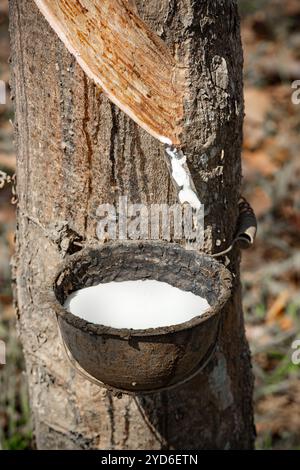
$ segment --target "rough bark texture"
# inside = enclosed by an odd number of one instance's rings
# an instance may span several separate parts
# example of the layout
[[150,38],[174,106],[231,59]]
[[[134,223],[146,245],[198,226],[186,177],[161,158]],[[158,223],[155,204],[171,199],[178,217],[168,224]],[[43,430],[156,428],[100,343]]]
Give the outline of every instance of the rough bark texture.
[[[78,250],[75,240],[84,244],[95,241],[95,215],[98,204],[115,202],[120,194],[127,194],[133,202],[175,202],[175,196],[163,158],[163,148],[106,99],[87,78],[45,21],[32,0],[11,0],[10,5],[13,66],[13,87],[16,98],[16,137],[18,152],[18,221],[15,277],[16,277],[19,329],[25,353],[37,444],[39,449],[139,449],[252,448],[254,437],[252,406],[252,379],[249,352],[245,337],[240,297],[238,253],[232,255],[230,268],[235,276],[234,295],[225,311],[220,343],[214,359],[202,374],[182,388],[142,399],[138,403],[131,397],[117,398],[80,378],[67,364],[58,337],[54,313],[46,308],[43,293],[59,263],[66,254]],[[204,249],[208,252],[221,251],[231,241],[235,228],[241,176],[240,153],[243,115],[242,80],[242,54],[236,1],[230,0],[171,0],[138,0],[137,4],[140,16],[167,42],[172,52],[180,57],[187,67],[188,91],[185,102],[186,118],[185,149],[201,200],[205,203],[207,229]]]

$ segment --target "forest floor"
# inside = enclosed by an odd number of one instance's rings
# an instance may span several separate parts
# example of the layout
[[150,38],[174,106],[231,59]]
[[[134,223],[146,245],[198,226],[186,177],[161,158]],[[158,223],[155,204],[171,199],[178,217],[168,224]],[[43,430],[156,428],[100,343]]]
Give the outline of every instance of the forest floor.
[[[300,78],[300,0],[239,0],[242,16],[242,32],[245,56],[245,93],[246,115],[244,134],[243,167],[244,178],[243,192],[254,208],[259,220],[259,230],[255,247],[243,254],[242,264],[246,329],[252,353],[255,378],[255,406],[258,449],[300,449],[300,366],[292,363],[292,344],[295,339],[300,339],[300,295],[299,291],[300,271],[300,158],[300,105],[293,104],[292,97],[293,92],[292,83]],[[15,327],[15,314],[12,304],[9,263],[14,247],[15,207],[11,202],[13,195],[9,184],[0,190],[0,339],[7,343],[7,363],[0,371],[0,449],[28,449],[33,445],[24,362]],[[15,155],[13,147],[12,104],[9,100],[6,106],[0,106],[0,170],[12,176],[15,170]],[[0,0],[0,80],[9,82],[9,53],[7,0]]]

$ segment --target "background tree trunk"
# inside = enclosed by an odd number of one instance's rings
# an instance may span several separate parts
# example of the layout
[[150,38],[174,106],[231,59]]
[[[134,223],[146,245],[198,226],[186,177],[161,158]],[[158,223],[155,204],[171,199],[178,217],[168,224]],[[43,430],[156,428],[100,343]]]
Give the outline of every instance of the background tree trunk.
[[[95,242],[96,210],[100,203],[117,202],[119,195],[128,194],[130,201],[150,203],[175,202],[176,198],[164,161],[162,145],[143,131],[121,112],[90,82],[42,17],[32,0],[10,0],[13,76],[13,92],[16,96],[16,137],[18,153],[17,175],[19,203],[15,270],[19,330],[25,353],[37,445],[39,449],[159,449],[252,448],[254,437],[252,402],[252,377],[249,352],[244,333],[239,282],[239,254],[232,253],[230,268],[235,276],[234,294],[225,312],[220,342],[216,356],[202,374],[183,387],[139,400],[143,414],[131,397],[116,398],[79,377],[67,364],[58,337],[54,314],[46,308],[43,293],[58,264],[66,254],[78,250],[75,240],[85,243]],[[200,197],[206,208],[206,233],[205,248],[207,252],[220,251],[230,243],[235,229],[241,177],[240,158],[243,114],[242,73],[242,52],[236,1],[230,0],[174,0],[137,0],[139,14],[162,38],[186,66],[189,82],[185,105],[186,118],[185,149]]]

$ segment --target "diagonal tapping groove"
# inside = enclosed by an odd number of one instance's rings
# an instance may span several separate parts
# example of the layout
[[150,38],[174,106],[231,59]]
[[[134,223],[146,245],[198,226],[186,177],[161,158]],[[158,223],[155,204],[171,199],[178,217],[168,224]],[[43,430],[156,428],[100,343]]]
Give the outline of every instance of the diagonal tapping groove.
[[184,115],[183,101],[185,80],[183,66],[177,62],[164,42],[139,17],[133,0],[55,0],[34,0],[43,15],[85,72],[105,93],[109,99],[144,129],[164,144],[180,146]]

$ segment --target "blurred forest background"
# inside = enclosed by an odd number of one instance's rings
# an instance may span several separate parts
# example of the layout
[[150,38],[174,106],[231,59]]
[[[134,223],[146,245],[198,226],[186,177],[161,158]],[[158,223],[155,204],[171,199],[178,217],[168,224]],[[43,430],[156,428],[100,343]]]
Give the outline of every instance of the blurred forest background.
[[[291,359],[293,341],[300,338],[300,295],[299,291],[300,263],[300,157],[300,105],[292,104],[292,82],[300,79],[300,1],[294,0],[239,0],[242,17],[242,30],[245,58],[245,91],[246,113],[243,158],[244,194],[255,209],[259,222],[259,232],[255,247],[243,255],[244,308],[246,319],[247,335],[251,346],[255,379],[255,405],[258,449],[300,449],[300,366],[293,365]],[[7,363],[0,371],[0,449],[27,449],[34,448],[23,359],[15,328],[15,318],[10,283],[10,258],[14,248],[15,206],[11,203],[13,196],[11,184],[6,184],[0,191],[0,338],[7,343]],[[9,100],[6,106],[0,105],[0,170],[13,177],[15,170],[15,154],[13,146],[13,113],[12,104]],[[9,83],[9,64],[8,9],[7,0],[0,0],[0,80]]]

